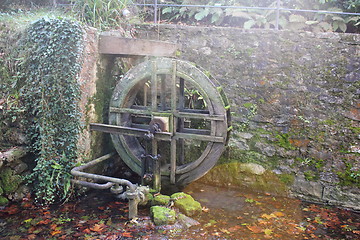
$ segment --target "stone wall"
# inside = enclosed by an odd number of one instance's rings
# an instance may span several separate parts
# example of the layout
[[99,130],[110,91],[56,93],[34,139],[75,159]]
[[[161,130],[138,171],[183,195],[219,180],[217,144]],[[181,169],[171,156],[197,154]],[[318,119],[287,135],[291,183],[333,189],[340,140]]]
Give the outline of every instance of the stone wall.
[[[142,25],[137,27],[139,38],[176,42],[179,46],[179,58],[194,62],[209,71],[222,84],[231,103],[233,130],[229,147],[220,161],[219,166],[214,169],[203,179],[228,185],[240,185],[259,188],[265,191],[277,192],[279,180],[289,188],[292,195],[307,199],[359,209],[360,195],[360,147],[359,143],[360,137],[360,80],[360,35],[349,34],[255,30],[246,30],[231,28],[205,27],[195,27],[175,25]],[[250,179],[242,170],[244,165],[233,167],[228,163],[255,164],[266,169]]]

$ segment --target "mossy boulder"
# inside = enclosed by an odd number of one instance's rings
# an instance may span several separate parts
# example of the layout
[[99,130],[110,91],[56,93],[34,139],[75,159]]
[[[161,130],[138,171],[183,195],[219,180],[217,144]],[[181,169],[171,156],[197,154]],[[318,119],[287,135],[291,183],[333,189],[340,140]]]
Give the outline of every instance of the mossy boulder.
[[174,199],[174,206],[179,209],[182,213],[189,217],[197,215],[201,213],[202,209],[202,207],[200,203],[193,199],[193,198],[191,195],[181,192],[177,193],[173,193],[175,194],[171,195],[171,199]]
[[12,193],[16,191],[22,181],[21,176],[17,175],[12,169],[8,168],[4,168],[0,173],[0,176],[1,180],[0,184],[3,190],[6,194]]
[[152,206],[150,209],[150,213],[154,223],[156,224],[154,225],[171,225],[175,223],[176,221],[176,212],[173,210],[165,207],[159,206]]
[[163,205],[165,206],[169,204],[170,200],[170,196],[160,194],[155,196],[154,197],[152,201],[152,204],[155,205]]
[[8,204],[9,200],[6,198],[2,196],[0,196],[0,206],[4,206]]

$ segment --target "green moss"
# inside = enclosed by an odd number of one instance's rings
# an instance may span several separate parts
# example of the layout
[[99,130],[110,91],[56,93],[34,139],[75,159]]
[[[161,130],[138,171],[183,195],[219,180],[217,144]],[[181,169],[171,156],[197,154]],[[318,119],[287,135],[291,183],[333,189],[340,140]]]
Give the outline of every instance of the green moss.
[[155,205],[165,205],[165,206],[169,204],[170,200],[170,196],[160,194],[155,196],[154,197],[152,201],[152,204]]
[[192,196],[182,192],[178,193],[174,193],[171,197],[173,200],[174,198],[174,203],[175,207],[179,209],[182,213],[189,217],[200,214],[202,210],[201,204],[193,199]]
[[0,196],[0,206],[3,206],[8,204],[9,202],[10,201],[6,198],[2,196]]
[[295,150],[295,147],[290,143],[289,139],[290,135],[287,133],[283,133],[285,134],[279,134],[274,137],[278,139],[279,140],[275,143],[279,146],[286,149],[291,150]]
[[165,207],[157,206],[152,206],[150,209],[150,213],[155,225],[165,225],[174,224],[176,220],[176,212],[173,210]]
[[256,104],[248,102],[246,103],[244,103],[243,106],[248,109],[251,109],[256,107]]
[[287,185],[288,185],[288,186],[293,184],[295,179],[294,175],[290,174],[283,173],[279,175],[278,176],[280,181]]
[[21,176],[15,174],[14,171],[9,168],[4,168],[1,172],[1,177],[0,175],[1,181],[1,186],[5,193],[12,193],[17,190],[19,186],[22,181]]
[[337,171],[336,173],[338,176],[340,180],[340,185],[345,186],[355,186],[360,187],[360,170],[355,170],[354,171],[353,166],[351,163],[344,161],[345,165],[345,169],[341,171]]
[[311,170],[307,170],[309,171],[305,171],[304,174],[306,180],[309,181],[315,181],[319,179],[319,177],[318,173],[315,172]]

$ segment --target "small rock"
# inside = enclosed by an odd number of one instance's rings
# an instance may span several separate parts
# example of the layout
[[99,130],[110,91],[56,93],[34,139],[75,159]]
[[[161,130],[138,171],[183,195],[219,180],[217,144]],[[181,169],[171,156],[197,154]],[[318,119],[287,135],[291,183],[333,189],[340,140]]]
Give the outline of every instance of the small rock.
[[167,206],[169,204],[170,200],[170,196],[160,194],[155,196],[154,197],[152,201],[152,204],[155,205],[160,205]]
[[237,135],[241,138],[246,139],[247,139],[247,140],[252,138],[253,136],[253,134],[244,132],[239,132]]
[[5,152],[4,151],[0,157],[5,159],[9,162],[11,162],[17,159],[19,159],[25,156],[27,152],[25,148],[23,147],[15,147],[17,148],[13,148]]
[[257,175],[261,175],[266,171],[264,167],[258,164],[252,163],[243,163],[239,165],[239,170],[242,172],[246,172]]
[[200,223],[192,218],[189,217],[183,214],[179,214],[177,217],[177,221],[184,227],[182,228],[189,228],[193,226],[199,225]]
[[9,194],[8,198],[12,200],[13,201],[19,201],[23,199],[27,194],[31,192],[29,187],[25,185],[21,185],[14,193],[10,194]]
[[176,219],[176,214],[174,210],[165,207],[159,206],[152,206],[150,209],[150,213],[155,225],[171,225],[175,223]]
[[16,160],[16,165],[14,164],[15,162],[14,162],[11,164],[16,174],[20,174],[24,172],[28,169],[28,165],[25,163],[19,160],[17,162]]
[[193,198],[191,195],[181,192],[177,193],[175,193],[171,195],[171,199],[174,199],[174,203],[175,207],[179,209],[181,212],[190,217],[193,216],[200,214],[202,210],[201,204],[195,200]]

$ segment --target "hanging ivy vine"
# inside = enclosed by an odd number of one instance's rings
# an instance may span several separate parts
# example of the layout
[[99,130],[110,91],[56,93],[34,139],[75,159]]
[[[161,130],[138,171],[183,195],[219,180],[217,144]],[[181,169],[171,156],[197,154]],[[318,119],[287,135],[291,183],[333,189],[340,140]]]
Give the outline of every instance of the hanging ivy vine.
[[68,198],[70,194],[70,171],[77,156],[77,145],[80,126],[80,113],[78,105],[80,90],[77,78],[81,65],[79,61],[82,51],[82,41],[83,31],[80,25],[75,22],[64,19],[41,19],[31,25],[28,29],[22,45],[24,54],[22,63],[23,85],[21,92],[27,116],[27,130],[28,138],[31,142],[30,148],[36,155],[36,166],[28,178],[30,182],[34,184],[34,192],[39,203],[48,204]]

